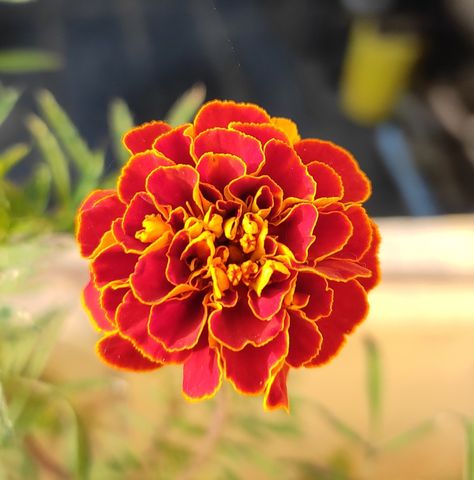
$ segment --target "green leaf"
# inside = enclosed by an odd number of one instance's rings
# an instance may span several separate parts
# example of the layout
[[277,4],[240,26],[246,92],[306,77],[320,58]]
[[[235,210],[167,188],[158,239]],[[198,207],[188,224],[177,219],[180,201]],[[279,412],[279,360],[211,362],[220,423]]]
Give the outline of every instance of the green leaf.
[[20,90],[13,88],[7,87],[3,87],[0,83],[0,125],[2,124],[9,114],[13,108],[21,94]]
[[48,205],[52,180],[51,172],[46,163],[40,163],[25,188],[25,194],[29,201],[30,208],[37,214],[43,214]]
[[103,152],[95,152],[91,151],[66,113],[60,106],[52,94],[46,90],[41,90],[36,97],[41,112],[72,161],[79,175],[79,180],[74,197],[75,203],[79,202],[92,190],[97,187],[99,178],[101,177],[104,167],[104,156]]
[[474,421],[466,419],[464,423],[466,443],[465,464],[465,470],[463,480],[474,480]]
[[177,126],[183,123],[189,122],[203,103],[206,95],[206,90],[204,84],[196,84],[177,99],[168,112],[165,119],[166,122],[173,126]]
[[67,161],[65,156],[55,137],[51,132],[46,124],[38,117],[34,115],[30,115],[27,119],[27,126],[36,141],[44,159],[50,168],[52,180],[59,204],[63,207],[67,206],[70,200],[71,184]]
[[62,65],[62,60],[58,55],[51,52],[35,49],[2,49],[0,52],[0,73],[14,74],[23,73],[32,73],[42,71],[49,71],[58,70]]
[[435,421],[431,419],[422,422],[414,427],[394,437],[385,443],[380,447],[380,450],[386,452],[400,449],[404,447],[408,444],[414,442],[430,433],[434,430],[435,426]]
[[30,152],[30,147],[25,144],[17,144],[10,147],[6,150],[0,153],[0,178],[2,178],[21,160]]
[[0,449],[2,444],[8,440],[13,433],[13,426],[8,409],[5,397],[2,383],[0,381]]
[[369,415],[370,429],[372,436],[376,436],[380,426],[381,410],[382,384],[382,371],[380,353],[377,345],[374,340],[370,338],[366,338],[365,342],[365,346],[367,366],[367,381],[366,388],[369,410]]
[[74,422],[75,443],[74,468],[76,476],[79,480],[87,480],[90,476],[90,472],[92,463],[91,452],[91,447],[88,433],[83,421],[76,411],[73,408]]
[[108,117],[112,138],[112,146],[117,160],[120,165],[126,164],[130,156],[129,153],[123,145],[122,140],[123,135],[134,126],[134,121],[131,113],[127,105],[123,99],[116,98],[112,101],[109,108]]

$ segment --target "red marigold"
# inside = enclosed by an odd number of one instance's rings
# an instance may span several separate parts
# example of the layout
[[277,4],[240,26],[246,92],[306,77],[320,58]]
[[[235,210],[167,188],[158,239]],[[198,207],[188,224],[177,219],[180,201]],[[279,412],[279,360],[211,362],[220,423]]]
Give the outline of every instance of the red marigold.
[[256,105],[214,100],[203,106],[192,123],[173,128],[163,122],[150,122],[127,132],[123,142],[132,155],[120,174],[116,190],[102,190],[91,193],[78,212],[76,234],[82,254],[90,259],[91,278],[83,293],[84,303],[97,329],[104,334],[97,344],[97,353],[108,364],[125,370],[153,370],[168,364],[183,364],[183,395],[189,399],[205,399],[215,394],[224,376],[240,393],[264,395],[264,408],[288,408],[286,381],[289,368],[321,366],[333,357],[343,345],[346,336],[365,318],[368,308],[366,292],[375,286],[379,277],[377,254],[380,234],[361,204],[370,196],[370,183],[349,152],[329,142],[313,139],[300,140],[295,123],[287,119],[273,118]]

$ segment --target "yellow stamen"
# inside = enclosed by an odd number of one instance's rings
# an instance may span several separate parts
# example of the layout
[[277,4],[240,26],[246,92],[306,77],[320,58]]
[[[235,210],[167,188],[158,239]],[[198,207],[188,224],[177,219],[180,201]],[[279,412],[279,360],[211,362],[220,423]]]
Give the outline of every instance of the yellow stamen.
[[225,271],[225,266],[219,263],[216,265],[210,265],[210,272],[213,284],[213,288],[214,296],[216,300],[220,300],[222,297],[224,292],[230,288],[230,282]]
[[259,297],[263,290],[268,284],[272,276],[275,271],[279,272],[285,275],[289,275],[290,273],[287,267],[283,263],[276,261],[267,259],[263,265],[253,287]]
[[171,228],[164,222],[161,216],[154,214],[149,214],[151,215],[146,215],[142,223],[143,229],[135,233],[135,238],[144,243],[150,243],[156,240],[162,236],[166,232]]
[[244,253],[250,253],[254,251],[256,247],[257,241],[254,235],[253,235],[249,233],[245,233],[240,239],[240,244]]
[[259,268],[257,264],[254,262],[249,260],[241,264],[242,276],[242,281],[248,286],[258,272]]
[[237,286],[241,280],[242,278],[242,271],[240,267],[238,265],[234,264],[229,264],[227,268],[227,276],[230,282],[233,286]]
[[238,221],[236,217],[232,217],[225,221],[224,226],[224,234],[226,238],[230,240],[234,240],[236,238],[238,227]]

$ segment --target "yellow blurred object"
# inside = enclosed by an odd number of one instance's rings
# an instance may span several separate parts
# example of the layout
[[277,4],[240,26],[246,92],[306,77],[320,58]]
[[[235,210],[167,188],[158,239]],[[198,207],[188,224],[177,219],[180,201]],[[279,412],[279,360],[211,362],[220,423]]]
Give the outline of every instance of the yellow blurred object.
[[421,40],[416,34],[399,32],[381,32],[377,22],[366,20],[356,20],[353,25],[345,60],[341,89],[341,101],[344,112],[351,118],[359,123],[372,124],[384,119],[391,113],[396,102],[406,86],[413,68],[421,53]]

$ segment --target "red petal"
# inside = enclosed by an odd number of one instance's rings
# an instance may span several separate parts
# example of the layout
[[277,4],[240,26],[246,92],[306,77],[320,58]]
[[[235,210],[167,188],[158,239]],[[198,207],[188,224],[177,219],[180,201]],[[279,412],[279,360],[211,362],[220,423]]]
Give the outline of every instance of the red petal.
[[344,149],[330,142],[314,139],[308,139],[297,143],[293,146],[306,165],[314,161],[318,161],[326,164],[333,168],[342,179],[344,190],[344,195],[342,201],[346,203],[351,202],[363,202],[370,196],[371,190],[371,186],[369,181],[351,154]]
[[200,175],[201,181],[212,185],[222,192],[227,184],[246,173],[246,165],[240,158],[230,154],[223,154],[205,153],[200,159],[196,167]]
[[185,207],[188,203],[193,209],[201,205],[198,187],[198,174],[195,169],[187,165],[176,165],[167,167],[160,167],[156,169],[148,176],[146,184],[147,190],[154,200],[157,206],[169,206],[173,209],[180,207]]
[[101,292],[100,301],[101,305],[105,312],[106,316],[111,323],[115,326],[115,317],[116,311],[118,307],[121,303],[125,294],[130,290],[127,284],[119,285],[113,284],[104,288]]
[[282,205],[283,191],[269,176],[261,176],[257,177],[251,176],[244,176],[232,181],[229,185],[228,189],[230,194],[236,199],[238,199],[246,203],[249,198],[254,199],[262,195],[269,197],[267,194],[261,193],[265,190],[270,190],[273,200],[272,217],[278,214]]
[[[76,226],[76,237],[80,247],[81,254],[86,257],[90,256],[100,243],[101,239],[106,232],[111,229],[113,221],[122,215],[125,209],[125,205],[121,203],[115,192],[106,196],[100,196],[97,192],[93,192],[84,203],[81,211],[78,216]],[[97,197],[99,199],[94,201]]]
[[206,131],[197,136],[194,142],[194,150],[195,154],[198,159],[207,152],[229,154],[234,155],[242,159],[247,166],[248,173],[255,172],[263,160],[263,152],[259,141],[254,138],[239,132],[232,130],[228,130],[221,128],[215,128]]
[[293,254],[296,260],[302,262],[306,260],[308,256],[308,251],[315,239],[313,232],[319,223],[317,210],[312,204],[298,204],[288,210],[284,217],[270,229],[270,233],[277,236],[278,242],[287,246]]
[[348,241],[354,231],[351,223],[345,213],[338,211],[332,211],[330,212],[320,212],[316,225],[313,232],[316,239],[309,250],[309,259],[315,260],[327,257],[341,250]]
[[381,273],[380,270],[380,266],[378,256],[378,252],[381,239],[376,223],[372,222],[372,226],[373,230],[371,246],[364,256],[360,259],[359,263],[368,269],[373,272],[371,278],[362,278],[358,279],[359,283],[368,291],[375,287],[380,280]]
[[315,199],[319,200],[318,204],[322,203],[329,204],[338,201],[343,198],[344,192],[343,185],[341,177],[336,172],[334,169],[324,163],[315,161],[310,163],[307,165],[308,171],[315,181],[317,185]]
[[190,352],[186,351],[174,353],[170,353],[165,350],[162,344],[149,335],[148,330],[148,324],[151,307],[142,303],[130,292],[126,296],[124,301],[117,311],[117,323],[121,334],[125,337],[145,356],[153,361],[167,364],[170,363],[182,363],[189,356]]
[[371,222],[364,208],[358,205],[352,205],[344,211],[345,213],[352,224],[353,228],[353,233],[341,251],[336,254],[335,257],[357,261],[366,253],[370,246],[372,237],[372,227]]
[[314,270],[304,270],[298,272],[295,292],[309,297],[308,303],[304,306],[303,311],[307,318],[311,320],[315,320],[330,313],[333,300],[333,292],[328,286],[327,281],[316,273]]
[[205,325],[207,316],[207,305],[203,304],[204,296],[200,291],[183,298],[167,300],[159,304],[152,307],[149,325],[149,333],[157,340],[163,344],[167,351],[175,351],[192,348],[198,341],[200,335]]
[[126,253],[120,245],[116,244],[103,250],[93,261],[91,265],[91,269],[97,286],[102,287],[109,283],[116,281],[124,281],[128,280],[129,276],[133,271],[136,263],[138,259],[138,255],[131,253]]
[[222,356],[226,378],[228,379],[239,392],[252,395],[262,393],[267,387],[268,383],[271,379],[271,370],[287,355],[288,349],[288,335],[287,331],[282,331],[275,339],[261,347],[255,347],[249,344],[243,349],[239,351],[233,351],[224,347],[222,349]]
[[278,140],[272,140],[265,145],[265,160],[258,174],[270,176],[282,189],[286,198],[296,198],[306,200],[313,200],[316,190],[316,183],[308,172],[306,167],[291,146]]
[[271,119],[264,110],[256,105],[245,103],[238,103],[231,101],[224,101],[216,100],[207,103],[200,109],[195,118],[194,122],[196,135],[206,130],[216,127],[227,127],[229,123],[235,121],[239,122],[258,123],[268,123]]
[[261,295],[259,297],[254,290],[250,290],[248,294],[248,301],[250,307],[256,316],[262,319],[269,319],[275,316],[282,307],[284,298],[291,288],[292,276],[286,280],[272,283],[269,283],[262,291]]
[[154,142],[159,136],[171,129],[169,125],[164,122],[158,121],[154,121],[142,124],[126,133],[123,138],[123,143],[132,154],[134,154],[151,149]]
[[363,321],[368,312],[368,304],[365,291],[359,283],[355,280],[351,280],[347,282],[331,282],[330,285],[334,292],[334,297],[332,311],[328,317],[321,318],[317,323],[318,328],[323,337],[322,345],[318,355],[305,366],[318,366],[328,362],[340,349],[345,341],[345,336],[353,331],[358,324]]
[[130,279],[132,288],[136,296],[145,303],[151,303],[158,302],[171,292],[173,285],[167,279],[165,274],[167,262],[166,252],[167,248],[150,251],[141,256],[137,263],[134,271]]
[[107,197],[116,194],[116,190],[109,189],[107,190],[95,190],[90,193],[83,201],[78,210],[78,213],[88,209],[94,205],[98,201],[105,197]]
[[314,266],[314,270],[316,271],[322,276],[328,279],[336,281],[343,281],[343,282],[357,278],[361,280],[363,278],[371,277],[372,273],[370,270],[364,267],[359,263],[344,259],[328,258],[319,262]]
[[183,230],[177,233],[172,240],[167,253],[166,277],[172,284],[177,285],[183,284],[187,282],[190,274],[190,270],[186,262],[182,260],[182,256],[191,239],[188,232]]
[[246,296],[244,297],[232,308],[224,308],[213,312],[209,318],[209,330],[213,337],[220,343],[232,350],[240,350],[245,346],[249,344],[253,345],[257,347],[267,343],[278,335],[282,330],[284,326],[284,319],[285,311],[281,310],[268,320],[263,320],[255,316],[248,305]]
[[260,141],[263,147],[269,140],[276,139],[283,142],[288,144],[290,143],[288,137],[277,127],[271,124],[241,123],[243,122],[233,122],[229,124],[229,128],[239,131],[255,138]]
[[280,408],[282,408],[288,412],[289,410],[289,405],[287,389],[287,376],[290,368],[285,364],[279,371],[268,386],[264,398],[264,410],[274,410]]
[[163,364],[151,361],[144,356],[135,348],[131,342],[124,338],[118,333],[114,333],[104,337],[96,343],[96,348],[97,354],[106,364],[119,369],[131,371],[145,371],[154,370],[160,368]]
[[117,186],[119,196],[125,203],[129,203],[137,192],[145,192],[145,186],[147,177],[152,171],[161,166],[169,166],[174,165],[172,161],[151,151],[147,151],[133,156],[122,169]]
[[137,253],[141,252],[150,245],[148,243],[144,243],[135,238],[135,234],[143,228],[142,224],[146,215],[157,214],[157,209],[150,197],[145,193],[139,192],[132,199],[126,210],[122,220],[114,222],[113,230],[115,238],[122,244],[127,251],[133,251]]
[[191,138],[184,132],[189,128],[190,124],[184,124],[162,135],[154,142],[153,147],[154,149],[177,164],[185,164],[194,165],[194,161],[190,153]]
[[289,310],[290,319],[289,334],[290,343],[289,344],[289,352],[285,362],[295,368],[299,368],[316,356],[320,349],[322,341],[322,336],[315,322],[303,318],[299,312]]
[[112,331],[115,327],[109,320],[106,315],[106,313],[102,307],[100,301],[100,292],[94,285],[92,281],[89,282],[84,289],[82,295],[82,299],[84,307],[95,329],[101,331]]
[[190,400],[201,400],[211,398],[217,391],[221,385],[222,375],[219,365],[219,360],[218,355],[215,350],[206,345],[194,350],[184,364],[183,369],[183,379],[182,390],[185,397]]

